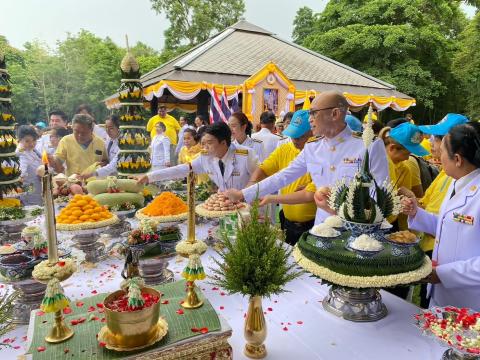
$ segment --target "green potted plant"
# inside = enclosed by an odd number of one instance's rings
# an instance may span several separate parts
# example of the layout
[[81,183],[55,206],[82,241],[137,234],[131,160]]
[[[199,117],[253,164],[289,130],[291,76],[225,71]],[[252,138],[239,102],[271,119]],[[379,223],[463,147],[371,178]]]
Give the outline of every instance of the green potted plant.
[[223,247],[217,251],[219,258],[214,260],[216,268],[212,269],[213,278],[212,283],[224,289],[231,294],[238,293],[249,297],[249,305],[245,321],[244,332],[247,343],[244,350],[245,355],[251,358],[262,358],[267,355],[264,343],[267,333],[264,315],[262,308],[262,298],[285,292],[284,288],[285,284],[299,276],[303,272],[295,270],[295,262],[288,262],[292,249],[280,240],[283,240],[283,234],[278,228],[271,226],[269,222],[264,222],[259,219],[259,207],[257,199],[251,208],[249,217],[241,217],[242,226],[236,226],[236,238],[228,237],[226,232],[222,233],[221,243]]

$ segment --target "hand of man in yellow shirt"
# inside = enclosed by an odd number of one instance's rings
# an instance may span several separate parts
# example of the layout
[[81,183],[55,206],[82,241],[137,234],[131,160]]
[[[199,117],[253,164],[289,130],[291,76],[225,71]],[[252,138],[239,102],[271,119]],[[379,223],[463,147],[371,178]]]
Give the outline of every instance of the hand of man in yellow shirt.
[[138,184],[148,184],[149,182],[148,176],[146,174],[135,178],[136,179]]
[[332,214],[335,214],[335,211],[329,207],[328,202],[330,195],[330,189],[326,187],[321,187],[315,192],[314,197],[315,202],[318,208],[320,208],[325,211]]

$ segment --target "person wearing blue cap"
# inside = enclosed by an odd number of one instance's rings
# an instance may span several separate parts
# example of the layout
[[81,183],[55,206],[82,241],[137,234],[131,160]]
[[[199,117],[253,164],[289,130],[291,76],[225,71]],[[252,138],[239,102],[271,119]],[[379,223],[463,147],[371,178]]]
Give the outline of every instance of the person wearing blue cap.
[[362,132],[363,128],[362,124],[360,120],[354,116],[350,114],[347,114],[345,118],[345,121],[352,131],[358,132]]
[[[451,183],[452,178],[446,174],[445,170],[441,169],[438,175],[425,192],[424,196],[419,202],[420,206],[429,213],[438,214],[441,206],[447,194],[447,191]],[[440,147],[443,139],[450,129],[457,125],[465,124],[469,120],[464,115],[456,114],[447,114],[440,122],[435,125],[419,126],[419,128],[424,134],[432,135],[431,142],[431,152],[434,159],[440,159]],[[425,253],[431,257],[434,246],[435,238],[432,234],[422,233],[419,245]],[[427,296],[427,286],[423,284],[420,290],[420,305],[424,308],[428,307],[429,299]]]
[[[309,113],[309,121],[312,132],[316,137],[305,144],[304,148],[300,153],[287,167],[271,176],[245,189],[232,188],[225,192],[231,200],[244,200],[251,203],[257,196],[261,198],[279,190],[309,172],[314,186],[318,190],[314,193],[303,190],[290,194],[279,196],[282,204],[297,204],[314,199],[318,208],[315,220],[316,224],[323,222],[330,215],[332,210],[328,206],[328,198],[324,194],[341,179],[352,180],[357,172],[365,154],[365,147],[361,136],[350,129],[345,122],[349,103],[342,93],[326,91],[321,93],[313,100]],[[388,167],[384,145],[380,140],[374,140],[369,148],[369,161],[372,174],[377,183],[381,184],[389,180]],[[290,134],[287,130],[285,135]]]
[[[312,135],[309,122],[309,112],[306,110],[299,110],[294,113],[289,125],[284,131],[283,134],[290,137],[291,141],[283,144],[276,148],[259,166],[254,172],[250,179],[249,184],[254,184],[278,172],[288,166],[298,155]],[[313,227],[316,211],[316,204],[311,200],[303,204],[290,205],[288,204],[283,205],[280,215],[280,224],[286,235],[286,242],[294,246],[303,233]],[[280,194],[284,195],[299,191],[306,188],[312,181],[311,176],[307,173],[290,184],[284,187],[280,190]],[[278,203],[277,199],[279,195],[267,195],[264,199],[263,203]]]
[[[418,174],[412,174],[413,168],[408,166],[407,162],[411,153],[419,157],[427,155],[428,151],[420,145],[423,137],[418,127],[408,122],[405,122],[392,129],[386,126],[380,133],[379,136],[384,142],[388,158],[389,164],[390,177],[397,188],[404,187],[412,191],[419,198],[423,196],[423,190],[421,184],[412,184],[412,178],[421,176]],[[406,230],[406,218],[403,222],[402,230]]]

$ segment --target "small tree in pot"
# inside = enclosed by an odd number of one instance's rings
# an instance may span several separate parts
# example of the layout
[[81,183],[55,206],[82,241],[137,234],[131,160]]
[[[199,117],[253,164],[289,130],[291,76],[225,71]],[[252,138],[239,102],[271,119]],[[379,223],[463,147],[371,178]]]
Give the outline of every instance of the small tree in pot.
[[250,218],[241,217],[242,226],[237,226],[236,233],[236,239],[229,238],[226,233],[222,234],[222,249],[217,251],[220,257],[214,260],[217,267],[212,269],[213,277],[213,284],[222,288],[231,294],[239,293],[250,298],[244,329],[247,342],[244,352],[246,356],[253,358],[262,358],[266,356],[266,349],[263,343],[267,334],[265,320],[261,302],[261,298],[285,292],[284,288],[285,284],[299,276],[303,272],[295,271],[295,263],[288,261],[291,253],[291,248],[279,240],[283,239],[283,233],[277,228],[272,226],[267,222],[260,221],[258,200],[256,200],[250,210]]

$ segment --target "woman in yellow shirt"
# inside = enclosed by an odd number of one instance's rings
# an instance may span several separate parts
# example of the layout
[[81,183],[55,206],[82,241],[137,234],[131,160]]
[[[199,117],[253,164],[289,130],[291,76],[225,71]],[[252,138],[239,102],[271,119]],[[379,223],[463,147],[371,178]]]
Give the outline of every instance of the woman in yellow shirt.
[[[200,137],[194,129],[187,128],[184,132],[183,137],[184,145],[181,149],[179,153],[179,164],[187,163],[191,162],[200,155],[202,148],[200,142],[199,143]],[[197,183],[201,183],[205,182],[209,179],[207,174],[201,174],[197,176]]]
[[[381,130],[379,136],[384,142],[389,162],[390,177],[395,181],[393,183],[396,188],[404,187],[413,192],[420,197],[424,193],[418,193],[418,189],[412,185],[414,176],[420,174],[412,174],[412,169],[407,162],[411,153],[420,156],[424,156],[429,153],[420,144],[422,140],[422,136],[417,126],[409,123],[403,123],[393,128],[386,127]],[[406,216],[400,215],[394,224],[399,230],[404,230],[408,229]]]

